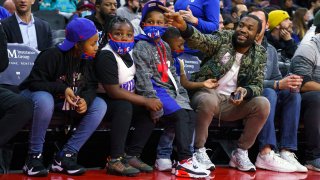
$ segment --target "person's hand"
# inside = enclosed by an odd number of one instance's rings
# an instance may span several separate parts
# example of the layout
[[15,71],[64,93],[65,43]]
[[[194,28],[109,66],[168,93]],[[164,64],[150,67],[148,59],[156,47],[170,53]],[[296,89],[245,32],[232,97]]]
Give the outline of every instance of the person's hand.
[[160,8],[166,12],[164,14],[166,18],[168,24],[177,28],[181,31],[185,31],[187,27],[187,25],[183,18],[179,13],[180,12],[175,12],[166,7],[159,5]]
[[280,91],[282,89],[291,89],[289,88],[295,89],[300,87],[302,83],[303,79],[301,78],[302,77],[297,75],[291,74],[287,76],[286,77],[279,81],[279,87]]
[[190,8],[189,5],[188,5],[186,10],[180,10],[179,13],[183,18],[186,22],[188,22],[192,24],[198,24],[198,18],[194,17]]
[[82,114],[86,112],[87,110],[87,105],[86,101],[82,98],[80,98],[77,103],[78,107],[76,108],[76,112],[79,112],[77,113]]
[[280,29],[280,36],[283,40],[287,41],[292,39],[291,34],[288,30],[284,29]]
[[211,89],[215,88],[219,86],[218,81],[215,79],[207,79],[207,80],[203,82],[204,87],[207,88]]
[[162,106],[163,106],[161,101],[159,99],[155,98],[145,98],[145,101],[144,106],[150,111],[157,111],[161,110]]
[[79,97],[75,96],[75,95],[72,89],[68,87],[65,91],[65,98],[67,102],[71,105],[72,105],[76,107],[78,107],[77,103],[76,102]]
[[235,94],[240,93],[240,95],[239,99],[233,99],[232,95],[231,97],[230,95],[230,102],[235,105],[236,105],[236,106],[241,104],[242,103],[244,98],[247,94],[247,90],[245,88],[239,87],[238,87],[234,93]]

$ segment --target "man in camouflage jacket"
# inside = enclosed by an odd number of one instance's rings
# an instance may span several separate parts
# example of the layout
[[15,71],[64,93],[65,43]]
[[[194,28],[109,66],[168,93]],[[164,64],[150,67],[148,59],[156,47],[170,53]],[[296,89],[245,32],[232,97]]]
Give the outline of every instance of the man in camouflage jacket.
[[197,114],[195,144],[195,156],[199,162],[208,168],[212,169],[213,164],[208,157],[204,145],[208,136],[208,128],[214,117],[224,121],[233,121],[241,119],[245,120],[243,133],[238,141],[238,148],[232,152],[229,165],[243,171],[255,171],[256,169],[249,159],[247,150],[253,145],[257,136],[264,124],[269,114],[270,108],[269,101],[264,97],[260,96],[263,87],[264,71],[266,59],[266,52],[263,47],[255,43],[255,38],[260,32],[262,27],[260,19],[253,15],[247,15],[241,19],[236,31],[227,31],[217,32],[212,35],[204,35],[186,23],[178,13],[170,12],[168,9],[166,15],[170,22],[181,31],[182,36],[186,39],[188,46],[194,49],[198,49],[207,55],[210,59],[203,62],[198,73],[194,74],[192,79],[195,81],[202,81],[210,78],[214,78],[218,79],[219,86],[215,89],[202,89],[196,92],[191,99],[191,103]]

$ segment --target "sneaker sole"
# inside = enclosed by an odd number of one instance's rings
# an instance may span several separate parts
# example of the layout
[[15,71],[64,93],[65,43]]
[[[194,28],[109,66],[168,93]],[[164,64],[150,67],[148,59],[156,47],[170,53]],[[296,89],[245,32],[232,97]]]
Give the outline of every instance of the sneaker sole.
[[81,175],[85,173],[85,170],[84,169],[74,170],[66,170],[59,166],[56,166],[52,165],[50,169],[51,172],[60,173],[68,174],[69,175],[73,176],[77,176]]
[[296,172],[297,169],[288,170],[286,169],[282,169],[278,167],[269,167],[266,165],[262,163],[257,163],[256,161],[255,166],[261,169],[272,171],[277,172],[283,172],[285,173]]
[[112,175],[123,176],[133,177],[138,176],[138,174],[141,172],[135,173],[133,173],[125,174],[114,170],[108,169],[106,170],[108,174]]
[[164,168],[158,168],[160,167],[156,165],[154,166],[156,170],[163,172],[168,172],[172,171],[172,167]]
[[28,173],[28,169],[25,167],[23,167],[23,173],[27,175],[27,176],[34,177],[47,177],[49,172],[47,171],[49,170],[42,170],[38,172],[35,174],[30,174]]
[[178,170],[175,171],[175,176],[179,177],[190,178],[205,178],[210,176],[208,175],[198,175],[189,173],[184,171]]
[[302,169],[296,168],[298,169],[294,172],[307,173],[308,172],[308,168],[306,166],[306,169]]
[[254,168],[246,169],[235,166],[237,165],[231,160],[230,159],[229,165],[230,167],[235,168],[241,171],[250,172],[254,172],[257,170]]
[[312,165],[306,164],[308,165],[304,165],[308,168],[307,169],[320,172],[320,168],[317,168]]

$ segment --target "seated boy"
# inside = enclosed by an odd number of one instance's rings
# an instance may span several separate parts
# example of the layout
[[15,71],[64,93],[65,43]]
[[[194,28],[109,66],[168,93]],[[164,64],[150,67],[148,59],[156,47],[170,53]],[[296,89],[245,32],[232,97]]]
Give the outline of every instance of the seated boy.
[[136,92],[139,94],[149,98],[159,98],[163,105],[163,119],[174,122],[175,133],[178,151],[178,161],[175,172],[175,176],[188,177],[194,177],[199,178],[208,176],[211,173],[200,166],[193,159],[189,146],[192,140],[192,134],[194,130],[194,112],[189,104],[189,99],[186,90],[181,85],[175,72],[174,66],[170,66],[173,62],[170,49],[166,43],[162,41],[161,36],[166,31],[166,24],[163,12],[158,6],[163,4],[157,1],[148,1],[142,10],[142,16],[140,25],[143,29],[146,35],[140,35],[136,38],[137,42],[133,50],[133,59],[136,64]]

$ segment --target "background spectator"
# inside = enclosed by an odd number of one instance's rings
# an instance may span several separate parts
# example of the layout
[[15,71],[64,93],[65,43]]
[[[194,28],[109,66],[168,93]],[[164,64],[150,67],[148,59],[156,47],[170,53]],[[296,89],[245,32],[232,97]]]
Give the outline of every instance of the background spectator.
[[11,16],[11,15],[8,10],[1,6],[0,7],[0,20],[2,20],[10,16]]
[[318,11],[315,15],[313,20],[313,24],[312,25],[306,33],[300,44],[308,41],[315,35],[315,30],[317,25],[318,26],[320,23],[320,11]]
[[235,22],[230,14],[223,14],[223,20],[224,30],[234,30],[236,25],[236,22]]
[[307,20],[312,20],[314,17],[314,10],[319,7],[320,7],[320,0],[308,0],[308,11],[309,19]]
[[248,10],[246,5],[244,4],[236,4],[232,9],[231,14],[234,19],[234,21],[235,19],[237,23],[238,22],[242,14],[246,13]]
[[78,0],[44,0],[40,1],[39,9],[42,10],[49,10],[58,11],[56,12],[64,16],[68,19],[71,17],[74,12],[76,12],[76,6],[78,2]]
[[[94,22],[95,25],[98,31],[102,34],[102,32],[105,28],[106,24],[110,21],[111,17],[116,15],[117,5],[117,4],[116,0],[96,0],[95,7],[96,11],[95,13],[91,15],[86,17],[87,18]],[[101,39],[101,36],[100,37]]]
[[124,6],[121,7],[117,9],[117,15],[127,19],[130,21],[136,18],[140,18],[136,16],[138,16],[138,11],[140,7],[139,0],[126,0]]
[[81,0],[77,5],[77,9],[72,16],[71,15],[70,21],[74,19],[75,18],[82,17],[86,17],[91,15],[95,12],[95,8],[94,3],[93,5],[90,1],[86,0]]
[[269,27],[270,31],[267,32],[266,35],[269,43],[274,46],[277,50],[281,50],[281,55],[283,59],[291,59],[297,47],[296,43],[293,40],[291,36],[292,32],[293,32],[292,27],[292,22],[289,15],[286,11],[280,10],[274,10],[269,13]]
[[3,7],[7,9],[8,10],[10,14],[14,14],[14,13],[16,10],[15,4],[14,4],[13,0],[6,0],[3,5]]
[[289,14],[290,17],[293,17],[294,11],[295,13],[296,8],[297,7],[293,6],[293,0],[283,0],[281,5],[281,9],[285,11]]
[[175,7],[175,11],[179,11],[179,12],[186,21],[190,24],[191,24],[203,33],[209,34],[219,29],[219,15],[220,11],[219,0],[207,0],[195,1],[181,0],[177,0],[174,6]]
[[[213,32],[218,30],[219,28],[219,21],[220,7],[219,5],[220,1],[218,0],[203,0],[199,1],[181,0],[177,0],[174,6],[175,7],[175,11],[179,12],[187,23],[190,24],[196,28],[201,32],[207,34],[213,33]],[[190,54],[196,56],[201,60],[203,60],[205,56],[206,55],[202,54],[199,50],[196,50],[188,48],[187,44],[185,44],[185,53]]]
[[16,13],[8,18],[2,21],[3,27],[5,32],[8,39],[8,43],[22,43],[41,51],[45,49],[50,47],[52,43],[52,34],[51,29],[48,22],[44,21],[39,18],[33,16],[31,12],[31,6],[34,0],[14,0],[16,8]]
[[293,23],[293,31],[292,35],[294,40],[296,44],[299,44],[300,42],[303,38],[308,29],[307,27],[308,19],[309,19],[308,14],[308,9],[304,8],[298,8],[295,12],[293,16],[292,25]]

